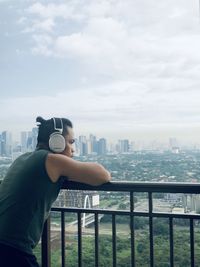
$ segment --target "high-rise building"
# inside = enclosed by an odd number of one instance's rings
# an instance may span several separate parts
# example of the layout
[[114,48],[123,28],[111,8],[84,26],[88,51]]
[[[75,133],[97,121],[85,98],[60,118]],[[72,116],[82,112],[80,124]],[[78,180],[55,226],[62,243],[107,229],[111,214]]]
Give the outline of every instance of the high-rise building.
[[90,133],[89,141],[90,139],[91,147],[91,153],[93,154],[97,154],[98,152],[98,142],[96,136],[95,136],[91,134]]
[[80,151],[79,142],[77,138],[75,138],[74,147],[75,150],[74,153],[75,156],[79,156],[80,155]]
[[27,151],[32,151],[33,150],[32,145],[32,132],[30,131],[28,132],[27,133]]
[[21,150],[22,152],[26,152],[27,150],[27,145],[28,133],[26,131],[22,131],[24,132],[21,132],[21,137],[20,135],[21,139]]
[[11,157],[12,153],[12,137],[11,133],[7,131],[3,131],[1,137],[2,141],[1,142],[1,154],[2,156]]
[[87,154],[91,155],[92,153],[92,144],[90,140],[87,140],[86,142],[87,150]]
[[36,127],[32,128],[32,145],[33,151],[36,147],[37,143],[38,129],[39,128]]
[[118,152],[121,153],[128,153],[129,151],[129,140],[127,139],[123,139],[125,140],[119,140],[118,143]]
[[105,155],[107,151],[106,140],[105,138],[100,138],[98,142],[98,154],[101,155]]
[[80,152],[80,156],[84,156],[88,154],[87,141],[86,136],[79,136],[79,142]]
[[32,131],[27,132],[27,151],[31,151],[35,150],[37,143],[38,129],[39,128],[36,127],[32,128]]

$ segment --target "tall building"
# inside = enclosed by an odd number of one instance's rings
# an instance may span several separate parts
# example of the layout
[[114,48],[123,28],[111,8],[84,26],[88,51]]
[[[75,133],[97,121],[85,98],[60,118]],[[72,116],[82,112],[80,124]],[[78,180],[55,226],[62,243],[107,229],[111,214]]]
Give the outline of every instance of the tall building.
[[21,139],[20,137],[21,141],[21,150],[22,152],[26,152],[27,150],[27,145],[28,133],[25,131],[23,131],[23,133],[22,131],[20,135]]
[[77,138],[75,138],[74,146],[75,150],[74,154],[75,156],[79,156],[80,155],[80,151],[79,142]]
[[27,151],[31,151],[35,150],[37,143],[38,129],[39,128],[36,127],[32,128],[32,131],[27,132]]
[[88,154],[87,141],[86,136],[79,136],[79,144],[80,152],[80,156],[84,156]]
[[30,132],[27,132],[27,136],[28,134],[27,139],[27,151],[32,151],[33,150],[32,145],[32,132],[28,131]]
[[96,136],[95,136],[91,134],[90,134],[89,138],[91,145],[91,153],[93,154],[97,154],[98,152],[98,142]]
[[118,143],[118,152],[121,153],[128,153],[129,151],[129,140],[127,139],[122,139],[124,140],[119,140]]
[[92,144],[90,140],[87,140],[86,143],[87,150],[87,154],[91,155],[92,153]]
[[12,153],[12,137],[11,133],[7,131],[3,131],[1,137],[2,141],[1,139],[1,154],[2,156],[11,157]]
[[104,138],[100,138],[98,142],[98,154],[101,155],[105,155],[107,151],[106,139]]
[[33,151],[36,147],[37,143],[38,129],[39,128],[36,127],[32,128],[32,145]]

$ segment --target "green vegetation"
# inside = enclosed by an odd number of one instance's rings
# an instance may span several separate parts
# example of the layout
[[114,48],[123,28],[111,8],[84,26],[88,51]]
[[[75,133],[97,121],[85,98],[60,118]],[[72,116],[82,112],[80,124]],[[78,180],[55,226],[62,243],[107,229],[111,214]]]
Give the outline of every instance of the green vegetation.
[[114,180],[141,181],[158,181],[160,180],[178,182],[190,182],[193,178],[200,182],[200,151],[196,150],[186,150],[181,152],[178,154],[173,154],[172,152],[168,151],[161,152],[157,151],[135,151],[134,153],[130,154],[105,155],[103,156],[88,156],[83,159],[79,158],[77,159],[88,161],[86,160],[96,161],[103,164],[108,170],[110,170],[114,179]]
[[[154,229],[153,233],[154,251],[154,267],[170,267],[170,260],[169,229],[168,220],[164,218],[154,218],[153,223]],[[175,223],[174,230],[174,266],[187,267],[191,265],[190,260],[190,236],[188,222],[180,219]],[[135,226],[135,267],[148,267],[150,258],[149,230],[148,219],[141,217],[136,217],[134,221],[137,222],[137,229]],[[128,223],[121,223],[117,222],[116,253],[117,267],[131,267],[131,249],[130,228]],[[105,267],[112,266],[112,257],[113,253],[111,223],[100,223],[98,249],[99,247],[99,259],[100,267]],[[95,241],[94,234],[90,234],[82,235],[82,258],[83,266],[91,267],[95,267]],[[66,267],[78,267],[78,243],[76,234],[74,235],[66,235]],[[54,242],[53,240],[52,245],[51,259],[53,267],[61,267],[61,255],[60,242]],[[200,229],[197,221],[196,220],[194,229],[195,239],[195,266],[200,266]],[[35,251],[38,257],[39,253],[39,246]],[[110,229],[109,233],[105,234],[103,230]],[[90,226],[90,230],[94,229]]]
[[[173,154],[172,152],[168,151],[161,152],[157,151],[136,151],[131,154],[126,154],[108,155],[98,156],[90,155],[83,157],[76,157],[76,159],[83,161],[95,161],[100,163],[104,165],[111,173],[114,180],[139,181],[161,181],[186,182],[190,182],[194,179],[200,181],[200,150],[186,150],[181,152],[178,154]],[[0,161],[0,180],[4,177],[7,170],[11,162],[11,159],[3,158]]]

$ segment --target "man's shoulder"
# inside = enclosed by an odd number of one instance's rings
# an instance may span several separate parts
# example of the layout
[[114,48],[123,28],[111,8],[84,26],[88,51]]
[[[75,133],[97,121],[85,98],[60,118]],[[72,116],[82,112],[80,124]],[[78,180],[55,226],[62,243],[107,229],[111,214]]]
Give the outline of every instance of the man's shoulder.
[[43,149],[39,149],[41,150],[30,151],[32,152],[27,152],[19,156],[15,161],[16,162],[22,161],[26,161],[33,160],[33,159],[46,157],[50,151]]

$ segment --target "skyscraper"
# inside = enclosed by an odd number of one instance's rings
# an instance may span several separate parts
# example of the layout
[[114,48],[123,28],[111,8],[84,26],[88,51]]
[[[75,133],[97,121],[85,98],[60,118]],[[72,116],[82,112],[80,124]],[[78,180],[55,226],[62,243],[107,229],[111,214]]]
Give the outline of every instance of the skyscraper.
[[26,131],[22,131],[24,132],[21,132],[21,137],[20,135],[21,139],[21,150],[22,152],[26,152],[27,150],[27,143],[28,135]]
[[2,133],[2,137],[0,138],[2,138],[1,145],[2,143],[1,150],[2,156],[11,157],[12,153],[12,137],[11,133],[7,131],[3,131]]
[[79,142],[80,152],[80,156],[84,156],[87,155],[88,151],[87,146],[87,141],[86,136],[79,136]]
[[107,151],[106,143],[106,139],[104,138],[100,138],[98,142],[98,154],[101,155],[105,155]]
[[33,151],[36,147],[37,143],[38,129],[39,128],[36,127],[32,128],[32,145]]
[[98,142],[96,136],[95,136],[91,134],[90,135],[89,139],[91,143],[91,150],[92,154],[96,153],[97,155],[98,151]]
[[122,139],[124,140],[120,140],[119,139],[118,144],[119,153],[128,153],[129,151],[129,140],[127,139]]

